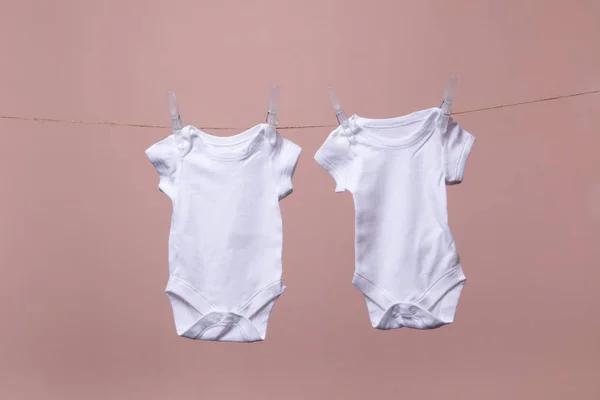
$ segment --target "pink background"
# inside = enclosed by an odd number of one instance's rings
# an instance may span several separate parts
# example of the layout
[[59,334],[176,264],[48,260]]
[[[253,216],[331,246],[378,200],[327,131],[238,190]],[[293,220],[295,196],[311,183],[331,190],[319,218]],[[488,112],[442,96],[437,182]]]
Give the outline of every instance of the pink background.
[[[600,399],[600,248],[598,244],[600,221],[600,51],[600,3],[596,0],[562,1],[275,1],[5,1],[1,2],[0,121],[3,186],[0,207],[0,399],[369,399],[373,398],[466,399]],[[145,148],[169,134],[166,90],[176,91],[185,123],[228,135],[264,120],[270,84],[281,85],[280,132],[304,148],[295,177],[295,193],[281,203],[284,222],[284,281],[289,288],[274,307],[266,342],[248,345],[192,341],[177,337],[164,287],[167,279],[167,239],[171,207],[168,198],[157,191],[158,177],[144,155]],[[463,184],[449,189],[450,221],[468,279],[454,324],[434,331],[377,331],[370,326],[363,297],[351,285],[353,266],[353,206],[350,194],[335,195],[333,181],[311,158],[335,123],[325,88],[334,86],[348,112],[370,117],[391,117],[439,104],[448,75],[459,76],[454,108],[457,120],[477,137]]]

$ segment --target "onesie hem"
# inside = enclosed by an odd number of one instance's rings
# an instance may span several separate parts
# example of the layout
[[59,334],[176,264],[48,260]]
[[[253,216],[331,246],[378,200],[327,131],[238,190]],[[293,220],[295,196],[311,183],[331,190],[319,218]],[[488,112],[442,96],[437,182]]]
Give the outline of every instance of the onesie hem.
[[[199,292],[186,282],[171,274],[165,293],[170,296],[178,297],[194,309],[198,314],[197,319],[187,327],[177,327],[177,335],[190,339],[235,342],[254,342],[266,340],[266,323],[260,330],[251,319],[268,305],[274,303],[286,288],[280,279],[268,284],[254,294],[241,305],[232,311],[222,309],[204,297]],[[231,337],[222,337],[235,327],[240,333]],[[215,335],[206,337],[205,333],[219,327],[223,328]]]
[[[461,267],[458,265],[439,277],[417,300],[401,300],[395,299],[386,291],[358,273],[354,274],[353,284],[364,296],[383,311],[379,316],[370,314],[371,322],[374,328],[385,330],[406,327],[417,329],[434,329],[453,322],[459,299],[466,280]],[[434,314],[430,311],[439,302],[441,302],[440,310]]]

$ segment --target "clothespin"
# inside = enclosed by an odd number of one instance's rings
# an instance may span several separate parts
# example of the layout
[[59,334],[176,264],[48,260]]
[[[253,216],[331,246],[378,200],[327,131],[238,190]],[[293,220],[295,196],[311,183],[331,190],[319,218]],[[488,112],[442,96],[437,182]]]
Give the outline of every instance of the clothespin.
[[274,144],[276,139],[276,128],[278,124],[278,102],[279,98],[280,90],[279,86],[273,85],[270,90],[269,104],[267,112],[266,121],[271,131],[269,137],[271,144]]
[[453,99],[456,83],[456,76],[450,76],[445,87],[444,96],[440,107],[442,111],[442,117],[440,120],[440,131],[444,134],[447,129],[448,123],[452,110],[451,110]]
[[185,144],[181,137],[182,122],[180,116],[175,94],[169,91],[168,94],[168,103],[173,133],[175,137],[178,146],[182,151],[185,147]]
[[173,131],[174,133],[182,128],[182,123],[178,108],[177,102],[176,101],[176,97],[174,93],[169,91],[168,94],[168,99],[169,109]]
[[349,129],[349,121],[345,113],[340,104],[339,100],[334,91],[333,88],[329,87],[328,91],[331,102],[334,109],[334,112],[339,124],[343,128],[345,133],[348,133]]
[[329,93],[329,99],[331,100],[331,104],[335,113],[335,117],[337,118],[338,122],[344,131],[344,133],[348,139],[348,141],[352,146],[355,142],[354,134],[350,128],[350,122],[344,110],[340,104],[340,101],[333,90],[333,88],[326,88]]
[[340,104],[339,100],[334,91],[333,88],[329,87],[328,90],[329,95],[334,111],[336,117],[340,126],[342,127],[343,131],[347,138],[350,145],[348,150],[353,154],[355,154],[355,150],[353,146],[356,142],[355,141],[356,139],[354,133],[350,127],[350,122]]

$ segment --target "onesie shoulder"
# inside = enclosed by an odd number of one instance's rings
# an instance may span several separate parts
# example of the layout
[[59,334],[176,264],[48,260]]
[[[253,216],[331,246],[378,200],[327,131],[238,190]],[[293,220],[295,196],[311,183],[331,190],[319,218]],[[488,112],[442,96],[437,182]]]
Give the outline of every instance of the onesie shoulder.
[[339,127],[331,132],[323,144],[317,151],[314,156],[315,161],[334,178],[336,185],[335,192],[342,192],[349,189],[351,159],[350,142]]
[[277,134],[277,139],[273,148],[272,155],[272,162],[274,175],[277,188],[278,196],[280,200],[292,193],[293,189],[292,178],[295,171],[301,150],[300,146],[285,138],[284,138]]

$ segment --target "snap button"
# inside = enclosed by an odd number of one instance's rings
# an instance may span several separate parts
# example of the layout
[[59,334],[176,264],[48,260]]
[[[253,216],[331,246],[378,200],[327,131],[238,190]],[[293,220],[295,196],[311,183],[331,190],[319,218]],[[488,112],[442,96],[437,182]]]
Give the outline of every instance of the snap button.
[[240,317],[236,315],[236,317],[235,315],[232,319],[234,323],[238,323],[240,321]]
[[416,314],[418,310],[417,307],[413,306],[412,305],[409,309],[409,310],[412,314]]
[[213,318],[215,322],[217,322],[221,321],[222,317],[221,314],[217,313],[216,313]]
[[392,311],[394,315],[398,315],[400,312],[400,306],[398,305],[394,305],[392,309]]

